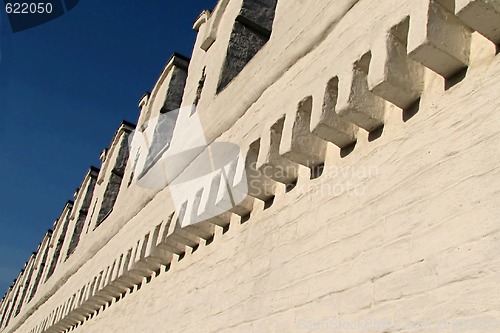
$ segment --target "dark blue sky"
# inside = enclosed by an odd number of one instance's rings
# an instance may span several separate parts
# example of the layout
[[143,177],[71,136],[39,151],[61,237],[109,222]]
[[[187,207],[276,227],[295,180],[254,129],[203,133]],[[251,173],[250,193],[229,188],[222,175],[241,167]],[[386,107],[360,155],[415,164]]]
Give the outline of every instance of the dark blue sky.
[[163,67],[174,51],[190,57],[195,37],[192,24],[202,9],[215,7],[216,0],[175,1],[155,0],[140,1],[136,0],[108,1],[82,0],[78,6],[60,18],[29,30],[13,34],[8,24],[3,7],[1,12],[0,108],[0,298],[13,281],[31,254],[36,249],[47,229],[51,228],[74,191],[80,184],[90,165],[100,166],[98,156],[102,149],[108,146],[115,131],[123,119],[136,123],[139,112],[136,104],[145,91],[151,90]]

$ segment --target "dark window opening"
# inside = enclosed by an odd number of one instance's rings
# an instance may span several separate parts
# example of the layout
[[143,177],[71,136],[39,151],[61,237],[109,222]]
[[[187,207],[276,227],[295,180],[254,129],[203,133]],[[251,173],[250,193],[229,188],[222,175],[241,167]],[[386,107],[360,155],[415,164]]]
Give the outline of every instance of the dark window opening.
[[241,10],[234,24],[230,39],[225,61],[219,81],[217,89],[217,94],[221,91],[232,81],[267,42],[270,38],[277,4],[277,0],[244,0]]
[[69,223],[69,217],[66,217],[59,239],[58,239],[54,254],[51,263],[48,268],[48,272],[46,277],[45,282],[52,276],[56,268],[59,261],[60,256],[64,242],[66,235]]
[[98,215],[96,224],[94,230],[102,224],[112,211],[115,203],[117,199],[122,182],[126,166],[129,157],[128,134],[121,139],[119,148],[117,160],[116,164],[111,172],[109,180],[104,193],[100,209]]

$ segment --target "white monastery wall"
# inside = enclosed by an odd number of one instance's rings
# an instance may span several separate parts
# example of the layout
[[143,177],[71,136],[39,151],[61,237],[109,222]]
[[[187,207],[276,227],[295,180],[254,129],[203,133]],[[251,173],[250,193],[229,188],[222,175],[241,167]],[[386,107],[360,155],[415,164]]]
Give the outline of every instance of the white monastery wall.
[[[101,169],[91,168],[73,202],[69,202],[0,305],[0,332],[314,332],[339,331],[380,332],[500,332],[499,225],[500,107],[500,2],[496,0],[335,0],[277,1],[274,20],[269,21],[274,3],[268,0],[255,9],[253,0],[220,1],[212,12],[203,12],[194,24],[198,37],[190,60],[175,54],[169,61],[154,88],[138,103],[141,111],[137,127],[124,121],[115,134],[109,148],[103,152]],[[191,217],[205,213],[197,200],[187,199],[183,212],[176,208],[170,188],[152,190],[137,184],[134,166],[136,155],[126,146],[135,131],[161,125],[154,120],[180,106],[189,107],[194,104],[208,144],[233,143],[240,146],[244,157],[238,160],[230,177],[235,185],[242,181],[237,170],[247,169],[249,191],[244,201],[227,212],[186,227]],[[210,185],[200,183],[198,190],[212,200],[219,187],[216,177]],[[193,174],[201,154],[179,176]],[[226,62],[233,57],[249,57],[235,73],[238,63]],[[235,76],[227,85],[220,86],[223,75]]]

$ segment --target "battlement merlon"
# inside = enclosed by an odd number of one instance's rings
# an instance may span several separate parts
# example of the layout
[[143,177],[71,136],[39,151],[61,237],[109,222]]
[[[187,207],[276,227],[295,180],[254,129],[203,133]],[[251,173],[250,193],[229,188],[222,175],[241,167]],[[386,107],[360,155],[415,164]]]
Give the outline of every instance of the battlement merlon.
[[140,131],[144,131],[149,125],[151,121],[155,122],[155,120],[159,115],[180,108],[184,93],[190,60],[189,58],[178,53],[174,53],[167,62],[153,88],[151,93],[145,93],[139,102],[139,107],[141,111],[138,121],[137,127]]

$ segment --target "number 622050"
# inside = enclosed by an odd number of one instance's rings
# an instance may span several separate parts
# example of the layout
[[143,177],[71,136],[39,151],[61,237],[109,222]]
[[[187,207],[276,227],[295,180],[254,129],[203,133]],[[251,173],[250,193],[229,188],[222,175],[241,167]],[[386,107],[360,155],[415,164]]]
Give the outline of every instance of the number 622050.
[[7,14],[48,14],[52,13],[53,9],[52,3],[7,3],[5,9]]

